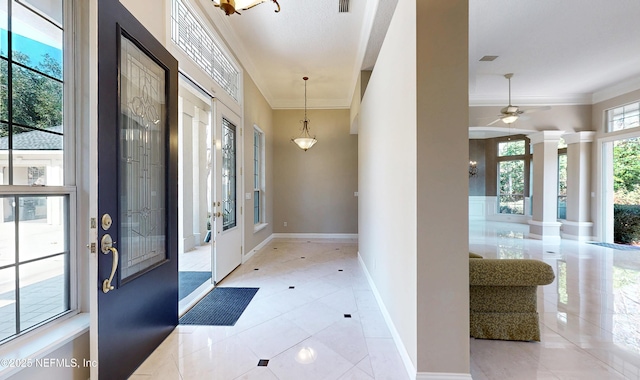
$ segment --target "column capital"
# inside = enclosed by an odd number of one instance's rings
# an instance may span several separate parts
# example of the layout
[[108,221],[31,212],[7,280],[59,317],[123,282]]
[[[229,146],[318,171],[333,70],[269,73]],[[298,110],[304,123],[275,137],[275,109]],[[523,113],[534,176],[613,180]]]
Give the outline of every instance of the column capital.
[[565,141],[568,145],[571,144],[586,142],[593,142],[596,133],[592,131],[583,131],[579,132],[566,134],[563,137]]
[[544,142],[558,142],[562,136],[567,132],[564,131],[552,130],[543,131],[537,132],[527,135],[527,137],[531,140],[531,144],[536,144]]

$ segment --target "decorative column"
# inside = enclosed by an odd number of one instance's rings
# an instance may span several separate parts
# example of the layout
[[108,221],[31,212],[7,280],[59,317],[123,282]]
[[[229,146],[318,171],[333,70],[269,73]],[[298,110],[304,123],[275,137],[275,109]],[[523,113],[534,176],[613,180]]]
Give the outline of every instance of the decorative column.
[[541,131],[527,136],[531,141],[533,152],[533,178],[531,179],[533,184],[532,201],[532,218],[529,222],[530,226],[530,232],[529,237],[552,242],[560,242],[560,228],[562,224],[557,221],[558,173],[558,143],[564,131]]
[[586,131],[564,135],[563,137],[568,146],[567,149],[567,209],[566,220],[563,224],[563,237],[575,240],[588,240],[592,239],[593,233],[593,224],[591,220],[591,166],[592,144],[596,132]]

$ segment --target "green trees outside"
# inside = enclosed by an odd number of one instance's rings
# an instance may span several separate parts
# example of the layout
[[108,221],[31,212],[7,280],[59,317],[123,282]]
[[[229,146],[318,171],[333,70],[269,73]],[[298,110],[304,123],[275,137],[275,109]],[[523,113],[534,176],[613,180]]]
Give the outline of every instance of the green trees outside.
[[614,161],[613,169],[614,183],[614,204],[636,205],[640,204],[640,138],[631,138],[633,139],[621,140],[614,142]]
[[513,159],[507,159],[499,161],[499,207],[500,213],[509,214],[524,214],[524,186],[525,184],[524,161],[523,157],[525,153],[525,140],[516,140],[512,141],[502,142],[498,144],[498,155],[501,157],[513,157]]
[[[12,82],[13,94],[8,94],[9,65],[3,59],[0,63],[0,119],[7,122],[9,116],[8,107],[8,98],[12,95],[13,105],[13,122],[27,126],[45,129],[50,127],[62,125],[62,96],[63,88],[62,83],[32,70],[15,64],[12,70]],[[62,67],[58,62],[46,54],[41,61],[34,67],[39,71],[55,78],[62,78]],[[27,66],[31,66],[29,57],[25,54],[18,52],[13,52],[13,59]],[[5,137],[8,133],[7,128],[0,128],[0,137]]]
[[631,139],[621,140],[614,142],[613,163],[614,197],[614,241],[626,244],[636,244],[640,243],[640,138],[633,138]]

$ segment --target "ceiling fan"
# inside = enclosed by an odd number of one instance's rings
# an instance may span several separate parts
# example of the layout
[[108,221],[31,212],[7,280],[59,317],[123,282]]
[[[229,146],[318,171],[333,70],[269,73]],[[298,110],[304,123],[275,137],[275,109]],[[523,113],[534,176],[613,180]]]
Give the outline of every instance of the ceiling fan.
[[513,73],[508,73],[503,76],[508,80],[509,86],[509,105],[501,109],[501,114],[498,119],[497,119],[486,125],[489,126],[501,121],[507,124],[511,124],[515,122],[521,115],[534,112],[548,110],[552,108],[548,106],[532,108],[524,110],[517,106],[513,106],[511,103],[511,78],[513,77]]

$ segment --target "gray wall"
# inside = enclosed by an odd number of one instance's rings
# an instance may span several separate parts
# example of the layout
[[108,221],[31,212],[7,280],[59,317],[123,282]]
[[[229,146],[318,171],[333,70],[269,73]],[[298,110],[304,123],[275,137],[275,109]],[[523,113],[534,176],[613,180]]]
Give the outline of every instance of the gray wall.
[[273,233],[343,233],[354,234],[358,232],[357,198],[353,193],[358,191],[358,136],[350,134],[350,113],[349,109],[339,110],[308,110],[309,125],[312,135],[316,135],[318,143],[306,152],[302,150],[289,140],[300,135],[301,121],[304,116],[304,110],[277,110],[273,111],[274,140],[273,144],[274,222]]
[[473,177],[469,177],[469,196],[484,196],[486,193],[485,187],[486,171],[485,148],[486,140],[480,139],[471,139],[469,142],[469,161],[477,161],[477,175]]
[[[273,126],[273,114],[271,108],[249,75],[244,75],[244,123],[245,131],[243,135],[244,141],[244,165],[245,171],[244,180],[245,192],[251,193],[252,199],[246,200],[244,205],[245,239],[245,254],[249,252],[273,233],[274,224],[273,219],[273,201],[274,197],[273,176],[274,161],[273,150],[274,131]],[[264,229],[254,233],[253,183],[254,177],[253,158],[253,128],[255,124],[264,132],[265,142],[265,197],[264,222],[268,224]]]

